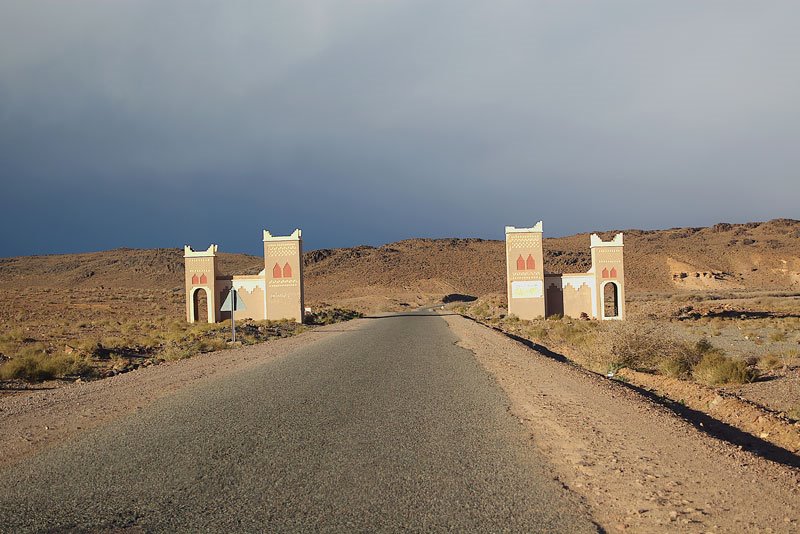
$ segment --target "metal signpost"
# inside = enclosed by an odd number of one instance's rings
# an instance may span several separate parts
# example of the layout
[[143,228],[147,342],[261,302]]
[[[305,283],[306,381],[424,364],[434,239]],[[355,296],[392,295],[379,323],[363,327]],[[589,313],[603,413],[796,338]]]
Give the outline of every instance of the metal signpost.
[[237,291],[232,287],[220,310],[223,311],[231,311],[232,335],[232,342],[236,342],[235,319],[235,311],[243,311],[247,309],[244,303],[238,296]]

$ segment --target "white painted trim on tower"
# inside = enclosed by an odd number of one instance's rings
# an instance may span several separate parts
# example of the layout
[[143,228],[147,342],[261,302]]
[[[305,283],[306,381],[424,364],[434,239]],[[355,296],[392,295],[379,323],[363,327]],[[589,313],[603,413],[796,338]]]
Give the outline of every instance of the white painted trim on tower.
[[211,257],[215,256],[218,249],[218,246],[212,243],[207,250],[203,251],[195,251],[188,245],[184,245],[184,258],[193,257]]
[[591,234],[590,239],[590,248],[599,247],[623,247],[623,233],[617,233],[613,239],[609,241],[602,241],[598,234]]
[[206,291],[207,306],[208,324],[215,323],[215,313],[216,311],[212,305],[212,298],[213,294],[208,286],[196,286],[191,289],[189,302],[190,310],[190,323],[194,323],[196,313],[194,299],[195,294],[197,290],[202,289]]
[[263,242],[272,241],[297,241],[301,240],[302,233],[300,229],[297,229],[288,236],[274,236],[267,230],[263,230]]
[[[618,280],[608,280],[601,282],[600,294],[603,296],[603,305],[601,309],[601,320],[622,320],[622,303],[621,286]],[[617,316],[605,317],[605,310],[604,289],[609,283],[613,283],[615,288],[617,307]]]
[[513,226],[505,226],[505,234],[514,233],[525,233],[534,232],[543,233],[543,221],[538,221],[533,227],[529,228],[517,228]]

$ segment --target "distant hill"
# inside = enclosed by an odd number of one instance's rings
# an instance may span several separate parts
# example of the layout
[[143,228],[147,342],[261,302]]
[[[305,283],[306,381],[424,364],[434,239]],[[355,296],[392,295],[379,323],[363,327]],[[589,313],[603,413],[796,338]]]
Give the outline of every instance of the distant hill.
[[[307,300],[313,304],[322,302],[373,310],[397,302],[419,303],[451,293],[480,296],[504,291],[504,246],[502,241],[454,238],[450,239],[411,239],[378,247],[360,246],[351,248],[314,250],[305,253]],[[722,223],[706,228],[678,228],[648,231],[624,229],[627,284],[628,293],[743,289],[800,290],[800,220],[777,219],[763,223],[729,224]],[[0,290],[21,287],[97,287],[174,289],[182,286],[183,258],[181,249],[116,249],[96,253],[0,258]],[[545,240],[545,268],[551,272],[581,272],[590,268],[589,233]],[[222,272],[241,274],[256,273],[263,268],[263,259],[255,256],[221,253],[220,262]],[[607,240],[617,231],[600,233]]]

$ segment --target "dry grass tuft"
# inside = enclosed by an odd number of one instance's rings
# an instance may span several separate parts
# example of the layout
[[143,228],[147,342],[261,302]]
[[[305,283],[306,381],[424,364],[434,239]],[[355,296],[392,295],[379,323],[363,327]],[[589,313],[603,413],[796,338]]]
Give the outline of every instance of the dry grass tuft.
[[91,362],[79,355],[36,353],[16,356],[0,366],[0,380],[18,379],[30,381],[37,381],[70,376],[78,376],[87,377],[92,375],[92,369]]
[[692,370],[692,377],[699,382],[709,385],[738,384],[752,382],[757,376],[757,372],[744,361],[728,357],[719,352],[715,351],[705,354],[702,358]]

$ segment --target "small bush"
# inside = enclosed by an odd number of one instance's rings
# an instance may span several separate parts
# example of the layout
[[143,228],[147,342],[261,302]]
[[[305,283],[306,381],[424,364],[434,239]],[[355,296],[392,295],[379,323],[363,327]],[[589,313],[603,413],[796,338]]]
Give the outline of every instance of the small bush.
[[227,343],[224,339],[216,338],[202,339],[198,344],[199,352],[211,352],[221,350],[227,348]]
[[699,362],[692,370],[692,375],[695,380],[710,385],[737,384],[751,382],[756,378],[757,374],[755,370],[747,366],[746,362],[728,357],[716,351],[712,351],[705,354]]
[[3,333],[0,337],[0,341],[6,342],[19,343],[24,342],[27,338],[22,328],[13,328]]
[[685,379],[691,376],[691,372],[692,368],[686,360],[678,355],[674,355],[665,358],[658,362],[658,371],[663,375],[675,378]]
[[48,366],[55,377],[76,376],[89,376],[94,372],[90,362],[85,358],[78,355],[68,354],[55,354],[48,357]]
[[768,354],[761,357],[758,361],[758,365],[764,369],[773,370],[778,368],[783,367],[784,363],[782,358],[775,354]]
[[528,338],[541,341],[547,339],[548,335],[548,330],[543,326],[532,326],[527,332],[527,336]]
[[772,333],[771,333],[769,337],[771,341],[776,342],[782,342],[787,340],[787,335],[785,332],[781,331],[776,331]]
[[168,361],[173,361],[188,358],[199,352],[191,347],[186,347],[175,345],[170,345],[157,355],[162,359]]
[[68,376],[87,376],[91,374],[92,368],[89,362],[80,356],[63,354],[48,355],[44,354],[29,354],[19,356],[11,359],[0,366],[0,379],[19,379],[32,382]]
[[20,379],[28,381],[39,381],[52,378],[51,374],[42,363],[42,359],[37,357],[29,356],[18,356],[4,363],[0,368],[0,379]]
[[610,367],[614,369],[627,368],[637,370],[650,370],[666,355],[670,354],[675,342],[655,329],[647,329],[644,325],[630,324],[617,327],[617,331],[613,332],[611,351],[613,357]]

